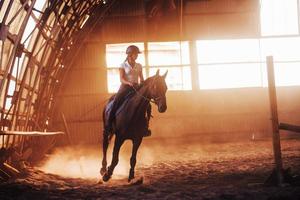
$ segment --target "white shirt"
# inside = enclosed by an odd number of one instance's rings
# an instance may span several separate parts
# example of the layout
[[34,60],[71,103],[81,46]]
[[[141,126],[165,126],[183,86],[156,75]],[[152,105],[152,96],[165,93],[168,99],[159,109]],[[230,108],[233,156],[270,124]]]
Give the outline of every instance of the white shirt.
[[142,65],[138,63],[137,64],[136,62],[134,67],[130,67],[132,66],[127,62],[129,61],[124,61],[126,62],[121,63],[120,68],[123,69],[124,69],[125,73],[126,80],[132,83],[139,83],[138,79],[139,77],[139,73],[143,72],[142,71]]

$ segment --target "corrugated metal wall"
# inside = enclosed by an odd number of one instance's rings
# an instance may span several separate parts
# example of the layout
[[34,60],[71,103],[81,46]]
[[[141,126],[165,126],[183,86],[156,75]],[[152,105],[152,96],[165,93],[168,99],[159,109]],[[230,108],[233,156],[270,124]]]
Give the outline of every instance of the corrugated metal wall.
[[56,115],[56,120],[57,126],[63,129],[61,114],[62,112],[64,114],[71,134],[70,136],[72,143],[98,143],[101,135],[102,126],[101,122],[102,118],[101,113],[102,108],[108,95],[106,91],[106,71],[104,61],[104,45],[100,43],[85,43],[76,59],[72,68],[69,73],[59,97],[58,105]]
[[208,1],[185,1],[182,17],[182,34],[180,37],[180,21],[181,19],[180,4],[177,5],[177,10],[170,12],[166,12],[160,17],[148,18],[143,1],[138,1],[132,8],[130,3],[125,5],[126,0],[122,4],[116,5],[114,10],[110,16],[105,21],[103,26],[99,27],[94,36],[98,40],[110,43],[126,42],[131,41],[143,41],[176,40],[180,39],[187,40],[203,38],[246,37],[256,37],[259,33],[259,1],[257,0],[212,0]]

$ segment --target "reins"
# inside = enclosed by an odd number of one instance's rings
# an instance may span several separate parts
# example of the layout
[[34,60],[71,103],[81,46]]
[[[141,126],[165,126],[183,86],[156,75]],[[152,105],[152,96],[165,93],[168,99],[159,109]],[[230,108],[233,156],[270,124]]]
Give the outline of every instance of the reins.
[[[152,98],[150,98],[143,96],[145,95],[139,94],[141,93],[137,90],[136,89],[134,86],[131,86],[134,90],[136,93],[137,94],[141,97],[148,101],[153,103],[156,104],[158,100],[162,98],[163,97],[157,97],[153,98],[155,100],[152,100]],[[154,80],[153,79],[151,83],[153,83]]]
[[155,103],[156,103],[155,100],[153,100],[150,98],[143,96],[145,95],[139,94],[141,93],[137,90],[136,89],[134,86],[131,86],[134,90],[136,93],[137,94],[141,97],[150,102]]

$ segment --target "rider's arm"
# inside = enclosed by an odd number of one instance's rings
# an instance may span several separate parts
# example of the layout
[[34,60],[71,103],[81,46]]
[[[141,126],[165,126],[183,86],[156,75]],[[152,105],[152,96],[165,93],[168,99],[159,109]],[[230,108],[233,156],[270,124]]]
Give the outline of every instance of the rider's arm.
[[119,68],[120,80],[122,84],[128,85],[132,86],[132,83],[126,80],[125,71],[123,68]]
[[139,75],[140,83],[143,83],[144,81],[143,72],[142,71],[142,67],[139,71]]

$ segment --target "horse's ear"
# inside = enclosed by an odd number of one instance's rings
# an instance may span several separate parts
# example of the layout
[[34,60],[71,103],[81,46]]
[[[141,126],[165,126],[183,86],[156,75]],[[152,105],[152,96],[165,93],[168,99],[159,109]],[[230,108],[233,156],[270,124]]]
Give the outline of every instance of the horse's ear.
[[156,76],[160,75],[159,74],[160,69],[157,69]]
[[168,69],[162,77],[165,79],[168,73]]

